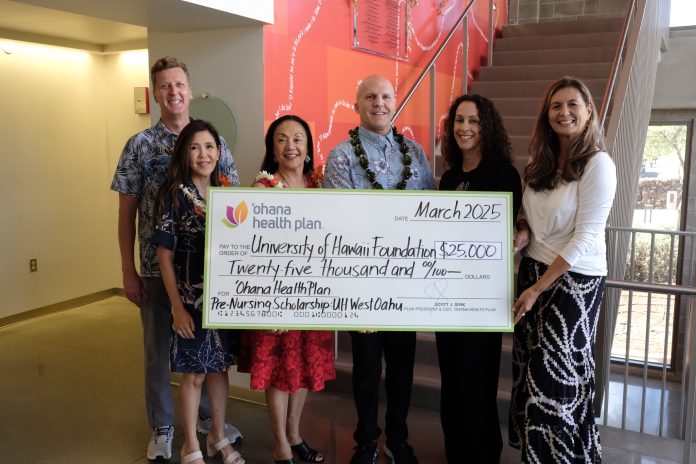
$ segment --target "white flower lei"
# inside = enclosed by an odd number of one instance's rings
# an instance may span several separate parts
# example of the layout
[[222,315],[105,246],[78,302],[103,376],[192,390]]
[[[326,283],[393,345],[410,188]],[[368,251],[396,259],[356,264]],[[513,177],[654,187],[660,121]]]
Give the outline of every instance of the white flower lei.
[[271,185],[275,188],[284,188],[284,185],[281,180],[277,178],[273,175],[262,169],[257,175],[254,180],[255,183],[263,179],[270,181]]
[[193,192],[186,186],[184,184],[180,184],[179,189],[184,193],[185,197],[191,201],[195,207],[203,213],[207,212],[206,211],[206,206],[204,202],[199,199],[197,195]]

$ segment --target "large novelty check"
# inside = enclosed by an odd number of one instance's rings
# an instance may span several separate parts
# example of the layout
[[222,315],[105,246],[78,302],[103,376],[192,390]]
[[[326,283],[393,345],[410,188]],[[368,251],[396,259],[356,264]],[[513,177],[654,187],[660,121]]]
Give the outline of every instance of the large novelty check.
[[467,331],[512,331],[513,276],[511,198],[510,193],[491,193],[416,191],[397,192],[356,190],[211,188],[208,195],[207,210],[204,306],[204,326],[222,328],[284,328],[289,329]]

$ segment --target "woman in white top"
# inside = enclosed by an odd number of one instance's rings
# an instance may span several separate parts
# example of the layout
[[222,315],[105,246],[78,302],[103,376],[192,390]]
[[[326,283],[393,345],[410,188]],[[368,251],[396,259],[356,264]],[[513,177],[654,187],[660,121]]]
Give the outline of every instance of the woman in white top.
[[530,147],[530,162],[525,172],[526,189],[521,202],[530,235],[529,243],[523,251],[518,277],[518,297],[514,304],[516,319],[513,353],[513,385],[510,414],[510,445],[521,448],[523,462],[564,463],[601,463],[601,449],[593,410],[596,329],[607,271],[604,228],[613,202],[616,185],[616,171],[612,160],[606,152],[589,89],[577,79],[566,77],[551,84],[545,93]]

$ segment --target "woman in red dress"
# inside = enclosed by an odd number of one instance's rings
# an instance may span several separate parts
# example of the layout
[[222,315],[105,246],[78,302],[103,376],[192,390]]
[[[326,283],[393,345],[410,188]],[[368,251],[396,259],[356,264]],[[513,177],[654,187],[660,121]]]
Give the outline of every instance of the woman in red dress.
[[[251,388],[257,390],[264,389],[274,438],[273,460],[278,464],[294,464],[293,453],[304,462],[319,463],[324,461],[324,456],[306,443],[300,435],[299,426],[301,415],[308,391],[321,391],[324,387],[324,382],[335,378],[333,332],[310,330],[251,330],[242,332],[242,343],[238,366],[238,371],[251,373]],[[252,186],[267,188],[317,188],[323,183],[314,174],[311,160],[313,141],[309,127],[305,121],[295,115],[286,115],[271,123],[265,138],[266,154],[259,173]]]

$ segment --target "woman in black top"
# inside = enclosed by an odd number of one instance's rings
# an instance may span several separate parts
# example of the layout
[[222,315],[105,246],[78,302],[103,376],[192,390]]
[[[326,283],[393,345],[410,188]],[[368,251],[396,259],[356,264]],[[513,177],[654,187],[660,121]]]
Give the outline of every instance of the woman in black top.
[[[438,332],[436,337],[441,376],[441,420],[444,434],[446,456],[449,464],[460,464],[468,461],[482,464],[499,462],[502,444],[497,407],[497,396],[502,333]],[[462,95],[452,104],[445,125],[445,136],[443,144],[443,154],[450,168],[441,178],[439,190],[513,192],[513,219],[517,216],[521,203],[522,193],[520,176],[511,162],[509,139],[499,114],[489,99],[476,95]]]

